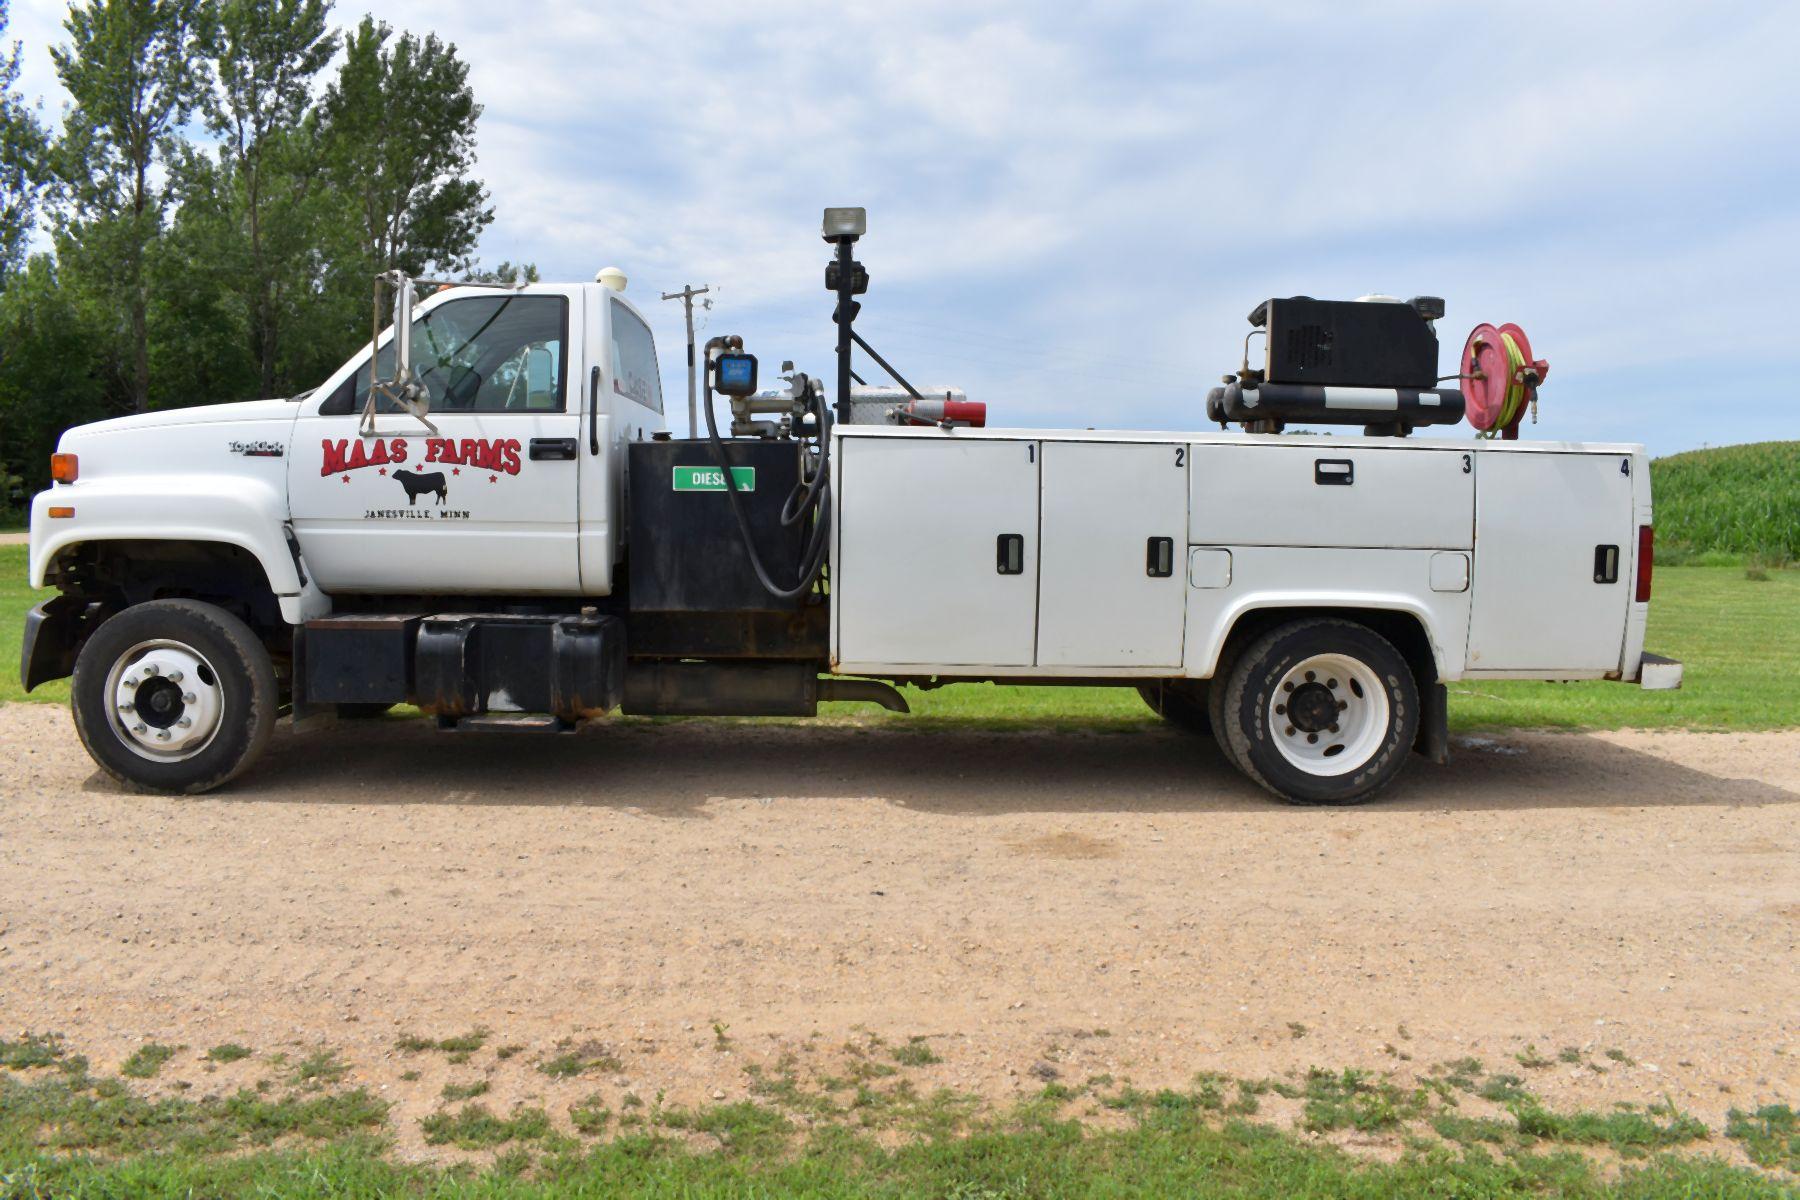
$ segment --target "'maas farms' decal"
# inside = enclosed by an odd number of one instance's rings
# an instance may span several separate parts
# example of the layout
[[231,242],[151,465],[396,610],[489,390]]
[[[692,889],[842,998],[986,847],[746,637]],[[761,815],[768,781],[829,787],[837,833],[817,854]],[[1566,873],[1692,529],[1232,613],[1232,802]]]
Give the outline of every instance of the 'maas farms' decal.
[[[421,497],[435,498],[439,517],[468,519],[468,512],[443,510],[452,481],[466,474],[474,482],[485,472],[488,484],[498,483],[502,476],[517,476],[521,471],[520,443],[519,439],[423,438],[424,456],[419,459],[410,459],[422,439],[395,438],[322,440],[321,478],[338,475],[348,485],[356,472],[372,468],[379,477],[391,477],[405,493],[408,509],[415,508]],[[427,517],[426,513],[395,509],[368,509],[364,518]],[[422,469],[436,463],[437,469]]]

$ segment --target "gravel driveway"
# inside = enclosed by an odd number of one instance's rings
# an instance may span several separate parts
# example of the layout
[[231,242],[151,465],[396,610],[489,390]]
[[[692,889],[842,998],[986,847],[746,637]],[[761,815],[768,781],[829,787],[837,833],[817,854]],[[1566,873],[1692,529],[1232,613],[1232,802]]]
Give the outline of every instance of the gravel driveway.
[[[1461,742],[1449,767],[1415,766],[1389,798],[1359,809],[1278,806],[1223,765],[1210,745],[1173,734],[996,733],[696,722],[602,726],[574,736],[438,735],[420,722],[362,722],[278,740],[262,766],[228,793],[193,800],[125,795],[92,768],[60,708],[0,707],[0,1027],[56,1032],[109,1068],[146,1037],[189,1048],[164,1075],[229,1087],[257,1065],[201,1066],[198,1054],[227,1040],[267,1053],[327,1045],[406,1116],[432,1111],[443,1083],[475,1072],[491,1080],[490,1105],[666,1092],[672,1101],[745,1095],[748,1064],[824,1062],[847,1042],[926,1036],[938,1062],[918,1067],[918,1082],[1005,1097],[1103,1073],[1147,1087],[1182,1085],[1201,1069],[1255,1077],[1316,1065],[1412,1072],[1464,1055],[1529,1076],[1532,1089],[1560,1104],[1672,1098],[1718,1128],[1728,1107],[1800,1096],[1800,734],[1521,734]],[[520,1051],[459,1066],[394,1048],[400,1032],[439,1039],[477,1027]],[[565,1081],[532,1067],[570,1045],[605,1065]],[[1528,1043],[1549,1058],[1572,1048],[1580,1063],[1516,1066]]]

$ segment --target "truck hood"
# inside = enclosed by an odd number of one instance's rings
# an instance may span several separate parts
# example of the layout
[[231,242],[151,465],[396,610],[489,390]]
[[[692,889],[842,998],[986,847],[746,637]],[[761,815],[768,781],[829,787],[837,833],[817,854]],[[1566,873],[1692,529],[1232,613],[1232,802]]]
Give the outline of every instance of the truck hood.
[[163,410],[111,419],[76,427],[82,435],[146,430],[209,424],[236,424],[261,421],[292,421],[298,413],[297,399],[270,399]]

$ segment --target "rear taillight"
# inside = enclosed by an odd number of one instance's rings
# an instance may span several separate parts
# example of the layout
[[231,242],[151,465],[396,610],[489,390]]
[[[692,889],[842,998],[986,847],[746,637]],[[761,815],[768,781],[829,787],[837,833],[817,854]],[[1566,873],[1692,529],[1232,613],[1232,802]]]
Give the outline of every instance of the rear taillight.
[[1635,600],[1639,603],[1646,603],[1651,599],[1653,564],[1653,527],[1649,525],[1640,525],[1638,533],[1637,562],[1636,569]]
[[51,476],[54,481],[60,483],[72,483],[77,480],[79,473],[78,456],[71,453],[54,453],[51,459]]

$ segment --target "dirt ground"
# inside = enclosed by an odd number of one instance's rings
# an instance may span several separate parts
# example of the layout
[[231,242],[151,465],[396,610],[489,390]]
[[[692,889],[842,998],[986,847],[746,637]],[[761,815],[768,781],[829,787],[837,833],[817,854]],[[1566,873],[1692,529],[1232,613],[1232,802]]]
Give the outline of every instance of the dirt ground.
[[[125,795],[93,769],[60,708],[0,707],[0,1031],[56,1031],[108,1070],[147,1038],[185,1047],[157,1082],[223,1091],[269,1072],[268,1055],[336,1048],[359,1083],[396,1102],[402,1151],[423,1152],[416,1126],[446,1083],[487,1079],[496,1111],[526,1100],[556,1112],[595,1092],[616,1109],[627,1093],[685,1103],[745,1097],[750,1064],[828,1070],[844,1044],[925,1036],[938,1062],[912,1069],[917,1086],[965,1088],[997,1100],[1099,1075],[1179,1088],[1201,1069],[1258,1078],[1311,1066],[1368,1067],[1408,1078],[1443,1060],[1473,1055],[1562,1106],[1671,1098],[1718,1129],[1729,1106],[1800,1098],[1800,734],[1521,734],[1461,741],[1447,768],[1417,763],[1390,797],[1356,810],[1276,805],[1224,766],[1211,745],[1168,732],[1092,735],[690,723],[596,727],[578,736],[438,735],[420,722],[355,723],[297,736],[283,729],[261,767],[226,793],[191,800]],[[478,1027],[491,1037],[467,1063],[395,1048],[401,1033],[441,1039]],[[567,1048],[605,1064],[566,1081],[538,1065]],[[227,1040],[255,1048],[253,1060],[215,1068],[199,1055]],[[1529,1044],[1551,1063],[1527,1070],[1513,1059]]]

